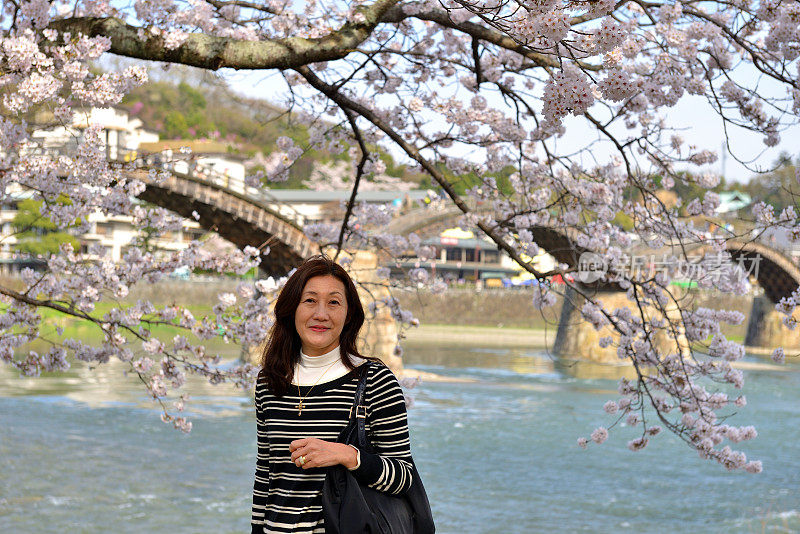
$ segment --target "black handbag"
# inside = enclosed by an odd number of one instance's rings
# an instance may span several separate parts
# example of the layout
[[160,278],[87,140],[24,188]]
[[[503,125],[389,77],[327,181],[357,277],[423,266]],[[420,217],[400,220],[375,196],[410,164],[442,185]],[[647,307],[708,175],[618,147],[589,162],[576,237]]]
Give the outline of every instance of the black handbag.
[[[359,482],[349,470],[341,465],[328,467],[322,493],[322,504],[325,530],[326,534],[433,534],[435,530],[429,502],[419,474],[412,460],[412,484],[404,494],[395,495],[379,491]],[[336,441],[340,443],[351,444],[366,452],[374,453],[365,431],[366,410],[362,404],[370,362],[361,365],[359,380],[348,424],[342,431]]]

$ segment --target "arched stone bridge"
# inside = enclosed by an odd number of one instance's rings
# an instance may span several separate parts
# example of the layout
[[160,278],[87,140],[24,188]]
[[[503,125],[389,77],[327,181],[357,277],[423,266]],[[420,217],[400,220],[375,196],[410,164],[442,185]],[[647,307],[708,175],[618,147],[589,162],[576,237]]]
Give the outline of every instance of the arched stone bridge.
[[[789,330],[781,324],[781,317],[775,310],[775,304],[795,291],[800,285],[800,267],[780,250],[757,241],[731,239],[725,242],[725,250],[731,255],[733,262],[741,262],[745,268],[752,267],[751,271],[765,295],[754,298],[749,318],[744,344],[751,347],[773,348],[778,346],[791,347],[800,346],[800,332]],[[560,262],[573,267],[577,265],[581,254],[590,251],[576,244],[577,234],[572,231],[545,227],[530,228],[537,244]],[[428,232],[460,217],[463,213],[456,206],[443,209],[422,208],[414,210],[395,219],[389,226],[389,231],[401,234],[416,232]],[[579,332],[570,332],[575,324],[581,321],[579,313],[580,305],[576,300],[563,308],[554,352],[572,353],[587,346],[596,347],[596,343],[580,343],[566,342],[581,339]],[[684,247],[687,256],[684,260],[698,260],[706,254],[714,252],[708,244],[697,244]],[[618,286],[593,284],[591,289],[598,291],[619,291]],[[661,251],[648,250],[641,255],[661,257]],[[675,250],[663,250],[663,256],[678,256]],[[559,349],[559,339],[564,346]]]
[[[748,265],[757,260],[759,269],[755,272],[758,283],[770,301],[776,303],[796,290],[800,283],[800,267],[781,251],[757,241],[747,241],[739,239],[731,239],[726,242],[725,248],[735,262],[741,261]],[[558,261],[573,267],[577,265],[581,254],[591,251],[575,243],[577,233],[562,229],[543,227],[535,227],[530,229],[534,236],[534,241]],[[388,231],[402,235],[414,232],[427,231],[449,221],[453,221],[463,214],[459,208],[452,206],[439,210],[428,208],[415,209],[393,220],[388,227]],[[685,246],[689,256],[699,256],[712,251],[707,244]],[[660,251],[648,250],[647,255],[661,256]]]
[[796,348],[800,345],[800,332],[790,330],[782,324],[783,316],[775,310],[775,304],[795,291],[800,284],[800,267],[782,252],[759,242],[750,241],[742,242],[730,240],[725,248],[735,260],[758,261],[758,271],[756,277],[760,287],[764,290],[764,295],[756,297],[753,300],[744,342],[747,347],[762,347],[769,350],[777,347]]
[[735,239],[726,241],[725,250],[731,254],[733,261],[742,262],[748,266],[757,264],[757,272],[754,267],[754,274],[765,295],[771,302],[776,303],[796,290],[800,284],[800,267],[781,251],[757,241],[746,241]]
[[186,218],[193,218],[192,211],[199,215],[198,223],[206,230],[212,230],[238,247],[267,245],[270,253],[262,255],[260,268],[269,274],[282,275],[299,265],[305,258],[319,252],[319,247],[304,234],[299,224],[288,217],[271,209],[266,201],[245,193],[246,189],[242,184],[234,184],[206,175],[202,177],[172,170],[165,180],[153,180],[146,166],[127,172],[146,184],[146,189],[138,196],[143,200],[170,210]]
[[[261,256],[260,269],[273,275],[283,275],[301,263],[306,258],[319,252],[319,246],[307,237],[301,228],[302,216],[288,207],[289,213],[278,212],[268,205],[275,202],[267,192],[249,186],[241,179],[236,179],[211,167],[199,165],[182,156],[173,157],[171,153],[142,153],[117,149],[117,156],[109,162],[121,165],[124,173],[143,182],[147,188],[137,196],[146,201],[174,212],[186,218],[194,219],[193,211],[200,215],[197,221],[204,229],[215,232],[241,249],[247,246],[261,247],[265,252],[269,246],[269,253]],[[68,146],[40,147],[26,150],[25,155],[49,154],[54,155],[72,155],[73,150]]]
[[389,224],[387,228],[387,232],[399,235],[405,235],[422,230],[430,231],[434,227],[440,223],[451,221],[464,214],[457,206],[449,206],[441,209],[431,208],[421,208],[413,209],[408,212],[393,219]]

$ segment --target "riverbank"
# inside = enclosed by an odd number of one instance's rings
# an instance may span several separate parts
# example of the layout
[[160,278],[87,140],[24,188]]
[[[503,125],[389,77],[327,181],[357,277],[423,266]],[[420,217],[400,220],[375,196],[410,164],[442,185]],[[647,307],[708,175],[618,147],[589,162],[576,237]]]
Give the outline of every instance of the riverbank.
[[404,343],[413,345],[442,343],[452,345],[465,345],[499,347],[515,347],[546,348],[553,344],[557,328],[541,329],[512,328],[502,327],[431,324],[422,323],[419,327],[409,329],[406,333],[406,338]]
[[[455,347],[464,347],[475,346],[497,348],[521,348],[546,351],[552,347],[557,331],[557,327],[539,328],[519,328],[433,324],[424,324],[406,331],[406,337],[402,344],[412,347],[444,345]],[[774,364],[769,358],[773,350],[756,347],[746,347],[746,352],[751,355],[764,357],[765,362],[731,362],[734,368],[753,370],[782,370],[783,366]],[[797,360],[796,351],[788,351],[787,360]],[[429,379],[438,380],[432,374]],[[607,367],[621,367],[618,365],[611,365]]]
[[[486,338],[494,346],[513,346],[521,341],[526,345],[534,334],[516,332],[504,334],[518,329],[524,331],[539,330],[548,332],[547,340],[551,345],[554,340],[560,318],[562,299],[559,295],[554,306],[541,310],[535,309],[532,303],[533,291],[529,289],[485,289],[481,291],[453,288],[442,294],[435,294],[422,290],[392,292],[402,308],[411,312],[421,322],[421,328],[432,326],[466,326],[470,332],[473,327],[486,328],[502,328],[504,335]],[[681,304],[689,309],[703,307],[739,311],[747,317],[751,310],[752,296],[735,296],[709,291],[691,291],[682,298]],[[722,324],[722,331],[730,339],[742,340],[745,336],[747,320],[741,324],[735,325]],[[421,332],[410,332],[409,337],[428,338],[431,334]],[[471,343],[475,339],[474,335],[468,334]],[[448,336],[448,342],[459,342]]]

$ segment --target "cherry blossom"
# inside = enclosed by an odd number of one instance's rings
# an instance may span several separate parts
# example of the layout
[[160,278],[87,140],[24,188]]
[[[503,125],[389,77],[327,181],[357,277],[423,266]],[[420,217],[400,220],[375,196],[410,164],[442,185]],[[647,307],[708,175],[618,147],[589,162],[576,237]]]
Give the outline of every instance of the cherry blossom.
[[[731,409],[745,407],[744,395],[733,399],[706,388],[709,382],[744,388],[744,374],[730,365],[744,355],[741,346],[723,336],[722,323],[741,324],[741,313],[692,307],[679,299],[669,282],[681,274],[726,293],[743,294],[751,289],[741,268],[709,258],[693,263],[679,251],[669,261],[692,268],[653,273],[628,269],[632,247],[673,248],[702,244],[721,253],[730,235],[711,231],[698,220],[713,215],[721,200],[714,192],[667,207],[655,193],[684,184],[714,189],[719,179],[707,169],[720,156],[713,147],[691,146],[670,127],[670,109],[689,95],[700,96],[726,127],[754,131],[766,146],[775,146],[786,127],[797,123],[800,106],[800,9],[794,1],[632,3],[550,0],[523,3],[377,0],[327,4],[313,0],[301,4],[152,0],[117,5],[105,0],[79,0],[73,4],[24,1],[4,8],[1,40],[0,194],[6,199],[21,188],[43,202],[41,213],[60,227],[83,228],[90,214],[131,215],[138,226],[158,236],[180,227],[181,219],[162,208],[134,203],[146,184],[106,157],[104,131],[89,124],[70,151],[46,151],[33,139],[29,115],[44,108],[65,125],[90,107],[117,105],[126,92],[148,80],[144,66],[97,71],[98,60],[108,53],[169,64],[181,63],[212,71],[226,69],[277,72],[266,92],[309,132],[308,139],[277,138],[275,152],[253,156],[247,187],[262,188],[287,179],[293,166],[310,150],[324,150],[347,159],[318,169],[304,182],[312,188],[407,189],[415,186],[387,174],[380,152],[390,151],[444,194],[428,210],[454,204],[463,215],[459,223],[487,238],[538,281],[530,303],[535,311],[555,305],[568,287],[582,298],[580,314],[596,328],[607,329],[598,342],[634,366],[637,379],[620,383],[619,398],[606,402],[603,413],[642,431],[627,447],[638,451],[664,429],[678,436],[702,456],[754,474],[763,467],[723,443],[755,438],[754,430],[722,424]],[[212,312],[198,318],[181,306],[159,306],[142,301],[97,311],[102,300],[124,299],[137,284],[154,283],[180,267],[241,275],[258,266],[263,250],[209,253],[194,241],[181,251],[154,255],[143,232],[129,247],[121,264],[114,264],[96,248],[78,252],[67,245],[47,259],[47,272],[22,271],[23,290],[0,287],[5,308],[0,317],[0,360],[27,375],[66,369],[71,358],[96,364],[120,359],[164,410],[164,421],[187,433],[192,422],[169,413],[188,402],[183,390],[187,373],[248,388],[257,370],[249,363],[221,368],[219,355],[208,353],[202,341],[217,337],[251,347],[263,342],[271,324],[269,307],[285,280],[283,272],[239,284],[235,291],[210,297]],[[305,225],[304,231],[312,240],[344,250],[375,248],[392,255],[433,256],[419,235],[393,235],[385,231],[396,209],[346,201],[341,222]],[[561,263],[545,272],[529,259],[549,248],[552,235],[565,236],[575,257],[586,250],[599,254],[609,268],[601,283],[616,284],[630,304],[612,309],[574,280],[575,264]],[[42,335],[42,307],[89,321],[103,336],[96,347],[71,338],[34,352],[29,345]],[[800,235],[797,213],[757,203],[751,212],[755,233],[778,226]],[[424,268],[414,268],[398,283],[443,292],[447,284]],[[367,304],[372,311],[385,307],[404,329],[420,323],[391,296]],[[795,329],[800,289],[776,304],[786,326]],[[614,421],[578,441],[581,447],[604,441]],[[559,141],[570,127],[581,133],[582,146],[569,147]],[[168,341],[152,333],[165,323],[183,331]],[[634,222],[632,232],[618,227],[620,218]],[[153,172],[148,180],[166,180],[168,173]],[[463,188],[454,184],[468,175],[472,181]],[[772,358],[782,362],[786,354],[778,348]],[[202,342],[190,344],[189,331]],[[768,83],[780,91],[761,90]]]

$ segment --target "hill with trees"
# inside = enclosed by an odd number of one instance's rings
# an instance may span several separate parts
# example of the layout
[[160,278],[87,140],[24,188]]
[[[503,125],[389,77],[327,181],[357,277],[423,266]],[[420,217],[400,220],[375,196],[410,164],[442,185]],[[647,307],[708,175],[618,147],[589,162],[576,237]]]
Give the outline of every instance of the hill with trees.
[[[164,139],[212,139],[226,146],[229,153],[254,158],[259,154],[266,155],[277,150],[276,141],[283,136],[291,138],[296,145],[306,149],[303,155],[293,164],[287,181],[269,183],[272,188],[308,188],[305,182],[319,165],[340,168],[344,162],[351,169],[354,165],[346,148],[339,153],[317,149],[309,149],[309,131],[306,127],[295,122],[291,112],[282,109],[265,100],[243,97],[237,94],[225,84],[189,83],[185,80],[174,82],[157,80],[136,88],[126,95],[121,104],[131,116],[139,118],[147,128],[156,132]],[[430,186],[430,179],[401,164],[397,164],[391,154],[372,145],[384,163],[386,176],[412,183],[417,187]],[[260,168],[254,162],[247,171],[255,173]],[[343,176],[342,180],[346,184],[351,176]],[[332,122],[328,127],[335,128],[340,127]]]

